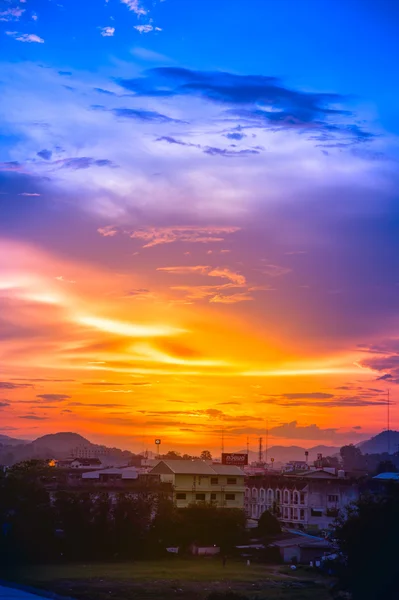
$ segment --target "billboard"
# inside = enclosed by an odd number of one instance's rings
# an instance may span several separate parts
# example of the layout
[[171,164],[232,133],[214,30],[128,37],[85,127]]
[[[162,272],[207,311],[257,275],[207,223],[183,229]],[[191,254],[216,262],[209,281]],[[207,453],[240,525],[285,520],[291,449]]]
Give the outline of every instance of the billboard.
[[248,455],[246,454],[230,453],[222,453],[222,464],[225,465],[241,466],[248,465]]

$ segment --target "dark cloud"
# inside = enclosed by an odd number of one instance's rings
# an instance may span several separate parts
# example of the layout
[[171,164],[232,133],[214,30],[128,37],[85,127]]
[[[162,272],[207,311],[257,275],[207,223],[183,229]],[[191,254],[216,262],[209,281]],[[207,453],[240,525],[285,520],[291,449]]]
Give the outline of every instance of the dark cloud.
[[102,167],[113,167],[117,166],[110,160],[106,159],[95,159],[91,157],[74,157],[56,161],[54,164],[58,165],[62,168],[76,170],[87,169],[93,166]]
[[92,89],[95,89],[93,90],[101,94],[112,96],[117,96],[117,94],[108,90],[101,88],[96,88],[98,87]]
[[23,384],[13,383],[11,382],[0,381],[0,389],[5,389],[10,390],[27,388],[34,387],[30,384],[25,383]]
[[361,365],[369,368],[377,372],[383,373],[375,379],[377,381],[385,381],[395,384],[399,383],[399,338],[391,338],[380,342],[368,345],[360,345],[361,350],[371,355],[370,357],[361,360]]
[[0,408],[4,408],[10,406],[10,403],[8,402],[0,401]]
[[71,398],[71,396],[64,394],[38,394],[40,395],[36,395],[36,397],[42,400],[53,402],[57,402],[66,400]]
[[58,71],[58,74],[62,76],[72,76],[72,72],[71,71],[67,71],[62,70]]
[[45,160],[51,160],[52,156],[52,151],[45,149],[44,149],[38,152],[37,151],[37,155]]
[[331,436],[335,436],[337,432],[337,428],[329,428],[323,429],[315,424],[304,426],[298,426],[297,421],[292,421],[269,429],[269,434],[275,437],[281,437],[295,439],[302,439],[323,440]]
[[[378,406],[385,403],[386,399],[381,395],[380,390],[374,390],[358,387],[358,393],[352,396],[346,395],[335,395],[327,393],[318,392],[306,393],[297,393],[266,396],[262,402],[269,404],[276,404],[287,408],[305,406],[338,407],[344,408],[374,406]],[[346,388],[349,386],[342,386]]]
[[21,419],[32,420],[45,420],[48,418],[44,416],[30,415],[23,415],[18,417]]
[[179,140],[170,136],[163,136],[155,140],[158,142],[166,142],[170,144],[174,144],[179,145],[201,149],[204,153],[212,156],[235,157],[242,156],[246,156],[250,155],[259,154],[259,150],[253,149],[232,150],[224,148],[220,148],[207,146],[203,146],[196,144]]
[[245,136],[246,138],[246,134],[238,132],[230,132],[224,135],[226,138],[234,140],[242,140]]
[[[335,93],[316,93],[290,89],[279,78],[259,75],[241,75],[225,72],[207,72],[171,67],[161,67],[148,70],[139,78],[117,80],[117,84],[138,96],[152,97],[199,96],[213,102],[233,107],[225,110],[226,116],[250,122],[256,126],[296,129],[310,132],[316,130],[329,134],[349,135],[352,141],[370,140],[373,135],[361,129],[358,125],[337,124],[329,122],[331,118],[352,116],[351,112],[340,107],[348,99],[343,96]],[[230,139],[242,139],[237,136]]]
[[172,118],[158,112],[149,110],[142,109],[120,108],[115,108],[110,111],[117,117],[156,123],[182,123],[182,121]]
[[79,402],[70,402],[67,406],[76,407],[80,406],[85,407],[106,408],[128,408],[128,405],[124,404],[116,403],[105,403],[101,404],[101,403]]
[[333,398],[333,395],[328,393],[316,392],[311,392],[309,393],[289,393],[281,394],[279,397],[291,400],[302,399],[328,399]]
[[244,156],[255,155],[261,153],[257,150],[253,149],[233,150],[225,149],[214,147],[205,147],[203,151],[204,153],[212,156],[216,156],[233,157]]
[[228,402],[223,402],[217,404],[219,405],[240,405],[241,403],[234,401],[226,401]]
[[8,161],[4,162],[0,162],[0,171],[21,171],[23,168],[22,164],[17,161]]
[[40,382],[63,382],[61,383],[68,382],[73,382],[76,380],[70,379],[61,379],[41,378],[16,378],[12,379],[15,381],[19,381]]
[[173,144],[185,146],[198,148],[202,147],[198,144],[196,144],[179,140],[170,136],[163,136],[157,139],[156,138],[156,142],[166,142],[170,144]]

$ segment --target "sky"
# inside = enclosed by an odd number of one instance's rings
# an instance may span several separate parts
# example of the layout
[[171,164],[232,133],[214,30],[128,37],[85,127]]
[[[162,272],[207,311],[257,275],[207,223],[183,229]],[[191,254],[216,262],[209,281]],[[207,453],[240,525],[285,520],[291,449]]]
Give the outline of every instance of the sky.
[[225,450],[256,449],[257,439],[268,431],[269,444],[309,446],[357,443],[386,428],[388,388],[391,396],[391,427],[398,429],[399,337],[399,117],[398,112],[399,4],[394,0],[162,0],[0,0],[0,433],[28,439],[59,431],[75,431],[95,442],[139,451],[154,448],[154,438],[162,438],[162,450],[220,452],[223,431]]

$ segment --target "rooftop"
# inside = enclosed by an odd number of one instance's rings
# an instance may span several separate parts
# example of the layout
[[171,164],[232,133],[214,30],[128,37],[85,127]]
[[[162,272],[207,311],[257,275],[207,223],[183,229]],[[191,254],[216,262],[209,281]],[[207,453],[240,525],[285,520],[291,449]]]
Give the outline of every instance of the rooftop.
[[122,479],[137,479],[138,477],[137,469],[133,467],[128,467],[126,468],[110,468],[87,472],[82,474],[82,479],[100,479],[101,476],[121,476]]
[[385,472],[387,473],[382,473],[372,478],[375,480],[380,480],[389,481],[387,480],[399,481],[399,473],[391,472]]
[[235,466],[231,466],[216,464],[211,465],[201,460],[162,460],[150,471],[153,473],[168,473],[181,474],[204,475],[214,476],[219,475],[244,476],[243,470]]

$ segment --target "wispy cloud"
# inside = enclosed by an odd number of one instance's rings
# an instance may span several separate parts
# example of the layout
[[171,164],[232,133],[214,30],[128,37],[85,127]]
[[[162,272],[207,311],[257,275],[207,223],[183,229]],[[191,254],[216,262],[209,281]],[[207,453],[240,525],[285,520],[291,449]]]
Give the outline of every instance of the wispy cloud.
[[44,39],[35,34],[24,34],[14,31],[6,31],[6,34],[20,42],[35,43],[44,43]]
[[138,0],[121,0],[122,4],[124,4],[127,6],[129,10],[134,12],[137,16],[142,16],[146,15],[148,11],[142,7],[142,3]]
[[14,21],[18,21],[22,15],[25,11],[26,10],[20,7],[11,7],[6,10],[0,12],[0,21],[6,21],[4,22]]
[[224,226],[212,226],[206,227],[191,225],[189,226],[161,227],[151,227],[138,229],[130,233],[130,237],[144,241],[143,248],[149,248],[161,244],[165,244],[177,242],[186,243],[213,243],[225,241],[225,236],[239,231],[240,227]]
[[115,28],[114,27],[106,26],[107,27],[102,27],[100,32],[102,37],[110,37],[114,36],[115,30]]
[[148,24],[144,25],[138,25],[134,26],[134,28],[142,34],[143,33],[148,33],[154,31],[160,32],[162,29],[158,27],[153,27],[152,25]]

